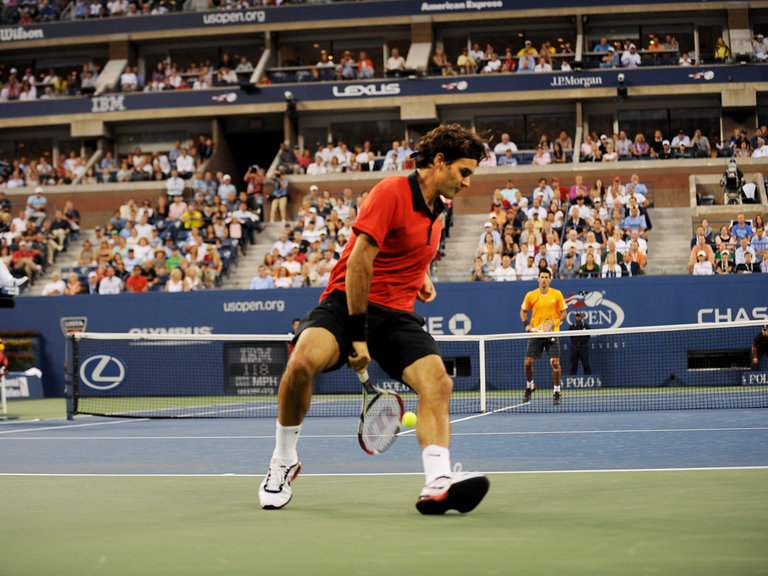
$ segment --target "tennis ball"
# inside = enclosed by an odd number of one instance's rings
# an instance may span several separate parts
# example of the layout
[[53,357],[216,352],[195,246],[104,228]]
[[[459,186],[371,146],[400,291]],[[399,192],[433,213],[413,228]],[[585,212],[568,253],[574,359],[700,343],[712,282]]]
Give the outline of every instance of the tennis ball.
[[403,425],[408,428],[412,428],[412,427],[416,426],[417,421],[417,417],[415,413],[409,411],[404,414],[402,420]]

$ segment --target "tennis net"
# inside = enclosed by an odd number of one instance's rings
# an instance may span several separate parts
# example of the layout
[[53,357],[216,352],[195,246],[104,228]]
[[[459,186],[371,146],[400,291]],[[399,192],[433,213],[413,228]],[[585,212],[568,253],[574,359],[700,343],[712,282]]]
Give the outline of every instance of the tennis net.
[[[751,344],[762,322],[723,323],[557,332],[542,334],[511,334],[480,336],[436,336],[446,368],[454,382],[451,410],[452,414],[490,412],[577,412],[768,407],[768,373],[750,370]],[[150,418],[205,418],[276,417],[278,386],[289,355],[289,336],[276,335],[166,335],[78,333],[68,336],[66,384],[69,417],[79,414]],[[317,376],[309,416],[352,416],[360,413],[360,382],[348,368]],[[560,348],[562,403],[552,405],[553,372],[546,352],[534,363],[536,390],[530,402],[523,402],[525,379],[523,367],[529,339],[536,338],[556,339]],[[375,384],[402,393],[407,410],[416,410],[417,397],[410,389],[386,375],[374,362],[369,371]],[[585,338],[592,372],[571,374],[571,355],[576,345],[574,337]]]

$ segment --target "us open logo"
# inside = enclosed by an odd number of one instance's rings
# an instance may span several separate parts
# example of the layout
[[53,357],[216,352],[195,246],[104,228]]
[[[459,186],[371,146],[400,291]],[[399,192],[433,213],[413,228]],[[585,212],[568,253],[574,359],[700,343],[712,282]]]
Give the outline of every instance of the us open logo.
[[589,292],[583,291],[576,294],[571,294],[565,299],[568,306],[567,319],[569,324],[574,324],[574,317],[577,312],[581,314],[587,324],[594,328],[619,328],[623,323],[626,316],[621,306],[605,297],[606,291],[595,291]]
[[124,364],[122,361],[113,356],[107,355],[96,355],[88,358],[80,367],[79,374],[81,382],[87,386],[96,390],[104,391],[113,389],[119,386],[123,382],[126,372]]

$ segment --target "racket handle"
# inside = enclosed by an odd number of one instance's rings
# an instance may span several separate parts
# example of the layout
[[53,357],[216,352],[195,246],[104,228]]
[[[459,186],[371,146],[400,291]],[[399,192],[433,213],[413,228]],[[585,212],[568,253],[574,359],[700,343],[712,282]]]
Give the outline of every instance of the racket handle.
[[364,384],[369,381],[369,377],[368,372],[366,369],[363,373],[356,373],[361,383]]

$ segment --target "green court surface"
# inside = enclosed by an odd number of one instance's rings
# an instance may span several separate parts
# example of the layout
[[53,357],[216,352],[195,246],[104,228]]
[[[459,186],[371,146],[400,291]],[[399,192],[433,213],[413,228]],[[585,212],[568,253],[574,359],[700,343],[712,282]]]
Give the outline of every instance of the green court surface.
[[10,420],[29,420],[33,419],[66,418],[66,406],[64,398],[45,398],[47,399],[25,400],[9,400],[7,404],[7,418]]
[[485,575],[500,574],[540,575],[764,575],[768,570],[768,469],[494,474],[487,499],[471,514],[422,517],[413,507],[422,483],[421,475],[377,476],[301,476],[295,482],[294,500],[282,511],[263,511],[258,507],[257,488],[260,478],[240,476],[0,476],[0,570],[9,576],[46,575],[226,575],[230,574]]

